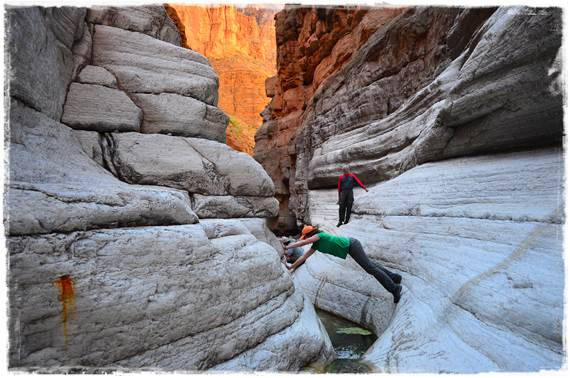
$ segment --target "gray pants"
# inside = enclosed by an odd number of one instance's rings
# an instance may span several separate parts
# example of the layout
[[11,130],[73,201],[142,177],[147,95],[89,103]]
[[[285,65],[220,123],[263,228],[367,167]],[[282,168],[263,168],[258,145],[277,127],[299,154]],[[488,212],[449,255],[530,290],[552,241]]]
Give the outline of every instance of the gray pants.
[[370,260],[365,253],[361,244],[357,239],[351,238],[350,237],[349,254],[368,274],[373,275],[388,292],[393,293],[395,289],[395,284],[393,281],[398,275],[389,271],[380,265]]

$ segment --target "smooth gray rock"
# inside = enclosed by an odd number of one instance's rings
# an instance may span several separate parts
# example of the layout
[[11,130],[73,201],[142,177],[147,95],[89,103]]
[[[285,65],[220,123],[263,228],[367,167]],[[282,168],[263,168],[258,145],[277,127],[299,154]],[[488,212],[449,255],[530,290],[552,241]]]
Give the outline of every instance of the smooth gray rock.
[[176,26],[167,13],[164,6],[158,6],[149,5],[145,6],[134,6],[116,7],[94,6],[88,10],[87,19],[91,23],[107,25],[131,31],[143,33],[155,38],[175,45],[180,47],[180,34]]
[[[308,188],[320,188],[335,185],[342,166],[347,165],[365,180],[375,182],[397,176],[408,169],[424,162],[473,154],[554,145],[560,145],[562,136],[562,96],[556,88],[560,75],[553,63],[561,45],[560,12],[553,8],[538,11],[525,7],[512,7],[498,9],[486,22],[468,48],[428,85],[405,102],[397,111],[378,121],[368,123],[352,131],[332,136],[315,148],[311,156],[305,154],[302,158],[309,162]],[[318,112],[306,118],[306,125],[315,124]]]
[[72,83],[69,90],[62,118],[62,122],[73,128],[98,131],[102,132],[113,131],[138,131],[142,120],[143,114],[141,110],[134,104],[125,92],[100,85]]
[[79,73],[85,66],[89,65],[91,61],[92,49],[92,32],[93,26],[92,24],[84,23],[83,30],[83,34],[79,40],[75,42],[72,50],[73,54],[73,72],[72,77],[75,81]]
[[102,67],[88,65],[83,68],[80,72],[78,76],[76,81],[80,83],[87,84],[94,84],[108,87],[113,88],[117,88],[117,82],[115,77],[108,71]]
[[[372,186],[368,193],[356,191],[353,214],[349,223],[337,229],[338,211],[336,190],[312,190],[309,201],[311,221],[329,232],[356,238],[361,241],[369,257],[403,276],[403,295],[393,314],[385,313],[384,324],[388,326],[364,358],[382,371],[394,373],[431,372],[469,373],[507,371],[537,371],[543,369],[560,369],[563,362],[564,281],[562,231],[564,220],[563,177],[564,167],[561,148],[454,159],[420,165],[389,181]],[[317,305],[341,309],[350,315],[362,310],[363,320],[381,315],[371,304],[391,295],[372,279],[368,291],[374,285],[384,294],[372,296],[372,302],[364,306],[363,290],[359,288],[358,268],[353,262],[319,256],[295,274],[295,282],[307,289]],[[349,293],[339,293],[339,285]],[[360,275],[371,279],[360,269]],[[357,271],[347,271],[352,265]]]
[[[31,366],[86,366],[194,371],[203,370],[232,359],[253,347],[261,357],[279,348],[292,349],[302,343],[306,351],[300,359],[295,354],[283,354],[274,368],[282,370],[298,367],[299,361],[316,359],[325,348],[326,337],[319,328],[305,335],[315,318],[305,314],[302,294],[297,291],[274,250],[243,229],[233,234],[212,238],[198,225],[131,228],[8,238],[11,272],[9,284],[12,304],[9,322],[20,330],[11,334],[10,362],[12,367]],[[257,366],[265,368],[261,363],[273,361],[265,356]],[[280,337],[275,340],[269,338],[277,333]]]
[[246,154],[237,152],[224,144],[204,139],[179,137],[157,134],[121,133],[106,134],[106,141],[103,153],[108,166],[117,177],[124,181],[135,184],[160,185],[186,190],[192,194],[272,197],[274,190],[273,183],[259,164]]
[[[320,321],[309,299],[305,296],[303,309],[298,319],[288,329],[271,336],[260,345],[245,352],[231,360],[215,366],[210,370],[214,372],[235,372],[268,371],[272,372],[285,371],[289,372],[301,370],[310,363],[318,363],[325,365],[336,357],[336,353],[324,327]],[[296,356],[295,360],[291,360],[290,356]]]
[[218,235],[214,237],[220,237],[223,235],[242,233],[246,230],[255,236],[259,240],[272,246],[277,251],[282,251],[282,246],[279,240],[268,227],[266,219],[256,218],[241,218],[239,219],[201,219],[200,223],[207,234],[212,238],[212,235]]
[[277,215],[279,206],[278,200],[273,197],[259,197],[237,196],[205,196],[198,194],[194,194],[192,202],[193,211],[197,214],[199,218],[230,218],[253,217],[273,217]]
[[73,74],[72,57],[72,49],[74,41],[82,36],[86,9],[69,7],[52,8],[30,7],[7,7],[6,12],[6,48],[8,52],[6,63],[7,76],[9,80],[9,95],[33,108],[43,112],[51,118],[59,121],[61,116],[68,86]]
[[117,28],[101,25],[96,25],[93,40],[93,60],[92,64],[104,67],[116,76],[122,88],[131,93],[150,93],[159,94],[165,92],[175,93],[191,97],[216,107],[218,99],[218,77],[206,59],[201,55],[191,50],[170,44],[140,33],[132,32]]
[[9,166],[5,206],[7,217],[6,228],[9,235],[61,232],[128,225],[184,224],[197,222],[197,218],[191,209],[187,193],[167,188],[131,186],[118,180],[86,155],[70,128],[13,100],[9,109],[10,131]]
[[229,118],[225,113],[218,108],[207,104],[193,98],[169,93],[163,93],[158,95],[150,94],[142,94],[136,95],[138,102],[144,113],[144,119],[141,128],[141,132],[147,134],[156,133],[169,134],[190,137],[206,138],[220,142],[225,143],[226,137],[226,129]]
[[102,146],[104,138],[104,134],[101,134],[97,132],[81,130],[73,130],[73,134],[79,143],[85,154],[95,161],[98,164],[102,167],[105,167],[105,162],[103,158],[103,153]]

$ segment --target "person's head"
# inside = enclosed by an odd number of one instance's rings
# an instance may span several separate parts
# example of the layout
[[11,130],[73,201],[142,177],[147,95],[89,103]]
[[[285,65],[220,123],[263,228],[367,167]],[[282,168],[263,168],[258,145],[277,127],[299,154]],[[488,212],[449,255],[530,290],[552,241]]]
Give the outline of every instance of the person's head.
[[302,230],[300,240],[304,240],[314,235],[319,233],[320,231],[317,227],[310,225],[305,225]]
[[350,173],[350,167],[347,165],[343,167],[343,173],[346,174]]

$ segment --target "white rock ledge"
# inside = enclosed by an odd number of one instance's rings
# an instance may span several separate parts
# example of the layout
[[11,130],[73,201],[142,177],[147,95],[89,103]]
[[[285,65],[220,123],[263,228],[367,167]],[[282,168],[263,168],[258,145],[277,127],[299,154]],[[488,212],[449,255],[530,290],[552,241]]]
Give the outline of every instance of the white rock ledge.
[[[328,231],[359,239],[372,259],[402,274],[404,287],[401,301],[390,315],[387,304],[381,302],[386,294],[377,282],[369,281],[380,292],[368,293],[359,288],[366,274],[349,259],[345,261],[317,255],[296,273],[296,278],[311,294],[318,306],[336,309],[342,316],[355,318],[364,306],[366,295],[372,296],[371,303],[381,303],[387,327],[364,358],[384,373],[426,373],[531,372],[543,369],[560,369],[564,360],[562,339],[564,312],[564,267],[562,238],[563,218],[563,160],[560,148],[456,159],[417,166],[395,179],[373,186],[367,194],[355,190],[355,212],[349,224],[336,228],[338,209],[335,190],[312,191],[310,195],[311,220]],[[365,322],[382,312],[372,306],[362,318]]]

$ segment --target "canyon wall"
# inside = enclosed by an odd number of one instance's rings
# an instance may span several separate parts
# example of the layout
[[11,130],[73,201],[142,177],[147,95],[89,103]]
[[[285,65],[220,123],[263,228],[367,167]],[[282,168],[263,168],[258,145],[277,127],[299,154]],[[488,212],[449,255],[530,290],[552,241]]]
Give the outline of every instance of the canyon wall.
[[264,122],[256,135],[255,159],[262,164],[275,183],[276,195],[280,203],[279,216],[270,227],[279,232],[290,232],[296,229],[295,210],[291,211],[289,204],[290,198],[294,198],[296,189],[294,179],[297,161],[295,146],[295,134],[301,123],[303,114],[313,95],[328,77],[339,71],[374,32],[405,10],[401,8],[331,7],[309,7],[287,6],[285,10],[277,14],[276,19],[278,76],[266,80],[266,94],[273,99],[263,112]]
[[220,84],[219,90],[220,96],[219,107],[231,117],[227,132],[227,144],[239,151],[253,154],[254,136],[262,121],[260,113],[267,104],[268,100],[265,94],[265,79],[275,75],[276,59],[274,16],[275,12],[274,8],[263,8],[251,6],[241,7],[230,5],[205,7],[176,4],[170,4],[167,8],[181,31],[185,46],[206,56],[219,76]]
[[[277,214],[273,183],[260,165],[245,153],[236,152],[224,144],[227,116],[218,108],[218,78],[205,56],[179,46],[181,37],[162,6],[141,7],[52,8],[18,7],[7,8],[7,64],[8,76],[7,184],[5,190],[5,222],[8,257],[9,317],[9,368],[47,372],[95,372],[132,369],[172,371],[221,370],[296,370],[310,361],[330,358],[332,347],[309,302],[296,287],[278,258],[279,242],[266,226],[265,219]],[[303,354],[281,353],[285,350],[298,350],[302,344]]]
[[[375,31],[338,71],[328,76],[297,112],[273,118],[277,111],[269,107],[267,120],[258,133],[256,152],[267,148],[260,160],[275,181],[277,193],[288,193],[292,221],[316,224],[329,233],[359,238],[371,259],[403,275],[402,300],[394,307],[390,295],[351,259],[343,260],[317,254],[295,273],[295,280],[307,292],[316,306],[373,328],[381,336],[364,357],[377,371],[393,373],[463,373],[549,370],[562,368],[566,358],[563,342],[564,296],[563,229],[565,220],[561,56],[562,23],[560,8],[507,7],[495,9],[407,8]],[[357,174],[370,189],[366,195],[356,188],[351,222],[337,229],[338,213],[336,181],[344,166]],[[298,8],[281,12],[276,19],[295,19]],[[283,146],[279,159],[266,157],[277,146]],[[287,125],[295,125],[293,131],[280,131]]]

